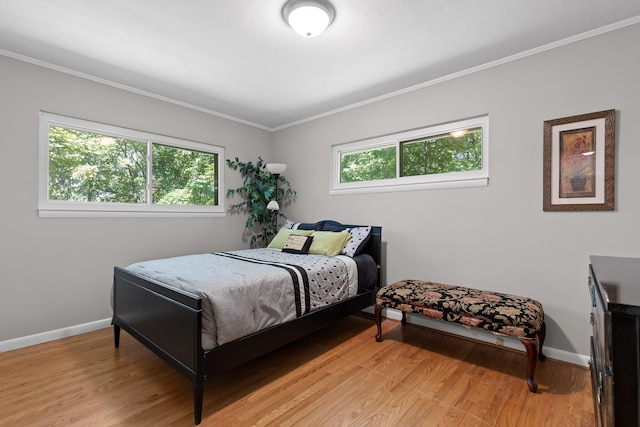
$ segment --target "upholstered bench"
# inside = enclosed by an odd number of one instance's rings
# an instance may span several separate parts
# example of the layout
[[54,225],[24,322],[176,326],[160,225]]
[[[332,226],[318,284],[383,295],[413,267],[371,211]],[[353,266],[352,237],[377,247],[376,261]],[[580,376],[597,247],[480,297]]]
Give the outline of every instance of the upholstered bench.
[[546,330],[542,305],[537,301],[529,298],[450,285],[416,280],[403,280],[381,288],[377,294],[375,310],[375,320],[377,327],[376,341],[382,341],[382,308],[399,309],[402,313],[402,325],[406,324],[406,313],[410,313],[484,329],[497,334],[518,337],[524,346],[527,354],[527,375],[526,380],[530,391],[536,393],[538,384],[533,380],[537,361],[546,359],[542,352]]

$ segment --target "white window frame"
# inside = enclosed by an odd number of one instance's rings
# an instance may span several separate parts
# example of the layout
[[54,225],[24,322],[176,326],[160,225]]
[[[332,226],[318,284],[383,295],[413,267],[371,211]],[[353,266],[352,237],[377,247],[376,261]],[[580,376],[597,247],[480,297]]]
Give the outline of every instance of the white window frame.
[[[46,112],[40,112],[39,125],[39,185],[38,216],[46,217],[144,217],[167,216],[171,217],[218,216],[226,216],[225,204],[226,192],[224,185],[224,148],[218,146],[161,135],[64,116]],[[49,130],[50,126],[69,128],[147,143],[147,167],[146,204],[121,203],[82,202],[54,200],[49,200]],[[152,144],[159,144],[179,148],[204,152],[218,155],[218,206],[175,205],[153,204],[151,195],[152,189],[150,183],[152,159]]]
[[[418,190],[431,189],[473,187],[487,186],[489,178],[489,115],[482,116],[438,125],[342,144],[332,145],[330,195]],[[480,170],[400,177],[400,148],[401,142],[451,132],[458,130],[482,127],[482,166]],[[348,153],[389,146],[396,147],[396,178],[367,181],[344,183],[340,182],[341,165],[341,156]]]

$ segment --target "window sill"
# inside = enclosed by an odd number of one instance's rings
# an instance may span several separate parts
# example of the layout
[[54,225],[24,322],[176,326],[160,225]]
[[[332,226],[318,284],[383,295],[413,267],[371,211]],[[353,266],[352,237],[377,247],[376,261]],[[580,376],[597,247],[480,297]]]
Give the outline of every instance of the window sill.
[[51,209],[38,209],[38,217],[43,218],[189,218],[212,217],[225,217],[227,212],[203,212],[151,211],[110,211],[88,210],[73,210]]
[[391,183],[387,185],[382,185],[378,182],[372,185],[363,185],[335,188],[330,189],[329,194],[332,195],[355,194],[390,192],[411,191],[437,189],[463,188],[478,187],[484,187],[488,186],[489,178],[477,178],[461,180],[405,184],[407,183]]

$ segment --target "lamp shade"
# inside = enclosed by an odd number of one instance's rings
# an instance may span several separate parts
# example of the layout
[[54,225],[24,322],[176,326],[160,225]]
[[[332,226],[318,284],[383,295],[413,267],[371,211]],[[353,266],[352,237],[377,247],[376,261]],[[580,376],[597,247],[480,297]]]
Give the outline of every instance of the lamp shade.
[[332,22],[335,16],[335,11],[332,5],[326,0],[290,0],[283,6],[283,18],[297,33],[304,37],[314,37],[322,33]]
[[266,166],[267,171],[273,174],[281,175],[282,174],[286,171],[287,167],[287,165],[282,163],[267,163]]
[[271,200],[267,205],[267,209],[269,210],[276,211],[280,209],[279,204],[276,200]]

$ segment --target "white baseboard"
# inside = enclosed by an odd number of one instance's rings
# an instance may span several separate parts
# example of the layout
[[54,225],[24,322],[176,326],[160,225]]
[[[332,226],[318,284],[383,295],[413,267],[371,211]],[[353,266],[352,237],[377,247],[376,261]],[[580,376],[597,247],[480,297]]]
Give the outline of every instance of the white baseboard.
[[[488,343],[501,345],[509,348],[524,352],[524,347],[517,338],[508,336],[499,336],[478,328],[467,328],[456,323],[445,322],[421,316],[407,316],[407,323],[415,324],[448,333],[461,336]],[[569,352],[544,345],[543,352],[547,357],[580,366],[588,367],[590,358],[589,356]],[[386,313],[382,313],[388,318],[401,321],[402,315],[400,311],[392,309],[385,309]],[[373,307],[369,307],[363,311],[373,313]]]
[[[452,334],[494,344],[501,340],[502,345],[520,351],[524,351],[522,345],[516,337],[498,336],[477,328],[466,328],[459,325],[435,320],[420,316],[407,316],[407,322]],[[111,318],[109,318],[83,324],[13,339],[0,342],[0,353],[85,333],[109,327],[111,323]],[[550,358],[585,367],[589,366],[589,356],[579,354],[544,346],[543,350],[545,355]],[[391,319],[401,320],[401,311],[386,308],[385,316]],[[362,311],[373,313],[373,306]]]
[[85,333],[109,327],[111,324],[111,318],[108,318],[87,323],[45,332],[17,338],[3,341],[0,341],[0,353],[51,341]]

